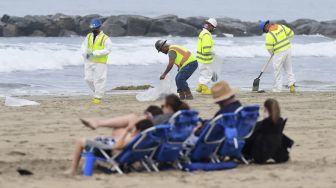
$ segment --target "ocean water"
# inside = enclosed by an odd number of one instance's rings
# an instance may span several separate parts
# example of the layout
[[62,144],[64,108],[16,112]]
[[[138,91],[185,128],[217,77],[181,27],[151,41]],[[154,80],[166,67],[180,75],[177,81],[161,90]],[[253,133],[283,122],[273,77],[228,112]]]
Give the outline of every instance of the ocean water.
[[32,15],[43,15],[59,13],[78,15],[96,14],[107,15],[130,14],[138,14],[153,17],[165,14],[175,14],[184,17],[192,16],[231,17],[249,21],[255,21],[262,20],[267,18],[272,19],[284,19],[291,21],[300,18],[310,18],[320,20],[328,20],[336,18],[336,5],[335,0],[283,0],[279,1],[271,0],[207,0],[172,0],[168,1],[156,0],[98,0],[94,1],[88,0],[0,0],[0,14],[7,14],[21,16],[29,14]]
[[[83,79],[83,59],[79,50],[83,37],[56,38],[43,38],[18,37],[14,38],[0,38],[0,95],[68,95],[89,94],[89,90]],[[113,50],[109,57],[107,90],[109,90],[117,86],[126,85],[136,85],[149,84],[155,86],[159,85],[159,76],[165,69],[168,57],[161,53],[157,53],[153,44],[160,38],[138,37],[112,37]],[[293,64],[299,91],[336,91],[336,85],[336,40],[317,35],[315,36],[297,36],[292,40]],[[268,60],[268,54],[264,48],[264,36],[257,37],[240,37],[214,38],[216,55],[221,59],[220,68],[220,78],[227,80],[235,87],[239,87],[243,90],[250,90],[254,78],[258,76],[261,67]],[[166,37],[170,43],[182,44],[195,54],[197,38]],[[261,80],[261,89],[271,89],[273,83],[272,66],[270,65]],[[199,74],[197,70],[189,81],[192,88],[196,85]],[[175,68],[171,71],[176,72]],[[284,76],[284,85],[286,79]]]

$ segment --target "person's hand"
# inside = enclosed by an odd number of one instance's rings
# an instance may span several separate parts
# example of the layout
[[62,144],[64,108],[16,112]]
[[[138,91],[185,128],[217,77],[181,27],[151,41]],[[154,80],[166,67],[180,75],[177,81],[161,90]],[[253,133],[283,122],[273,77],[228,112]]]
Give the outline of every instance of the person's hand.
[[93,55],[93,53],[91,52],[87,52],[86,57],[88,59],[92,57]]
[[163,74],[160,76],[160,80],[164,80],[166,76],[167,75]]

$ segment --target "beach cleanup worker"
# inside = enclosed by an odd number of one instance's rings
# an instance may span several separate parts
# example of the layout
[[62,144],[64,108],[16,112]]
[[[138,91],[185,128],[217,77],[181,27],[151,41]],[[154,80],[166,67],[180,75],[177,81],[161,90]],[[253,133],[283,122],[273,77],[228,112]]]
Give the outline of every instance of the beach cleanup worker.
[[111,45],[112,43],[110,38],[105,34],[100,29],[102,25],[101,21],[98,19],[92,19],[90,26],[91,31],[86,37],[81,47],[82,53],[84,57],[85,61],[85,79],[90,88],[94,94],[92,101],[93,104],[99,104],[102,102],[102,98],[105,92],[106,87],[107,71],[107,65],[108,55],[111,51]]
[[200,69],[200,73],[199,82],[197,86],[196,91],[202,94],[211,94],[211,90],[209,89],[214,72],[211,67],[212,62],[213,64],[214,58],[214,54],[213,50],[214,46],[212,37],[211,33],[214,31],[217,26],[217,21],[213,18],[209,18],[211,19],[206,20],[204,24],[204,28],[203,29],[199,35],[197,49],[197,57],[196,55],[197,60],[200,64],[199,69]]
[[273,65],[274,71],[274,75],[275,81],[273,89],[273,92],[281,92],[282,88],[282,73],[281,69],[284,69],[287,76],[288,81],[288,85],[291,93],[295,93],[295,76],[293,72],[291,56],[291,44],[289,39],[293,37],[295,33],[291,29],[284,25],[272,23],[271,24],[269,20],[260,22],[260,27],[266,35],[266,43],[265,41],[266,48],[272,57],[271,61]]
[[185,99],[189,100],[193,99],[193,97],[190,89],[188,85],[187,81],[197,68],[198,67],[198,63],[195,57],[185,48],[179,45],[169,45],[166,40],[159,40],[155,43],[155,47],[158,51],[168,55],[169,57],[169,62],[164,73],[160,76],[160,80],[163,80],[170,71],[174,65],[175,64],[178,68],[178,72],[175,78],[176,83],[177,87],[177,91],[181,100]]

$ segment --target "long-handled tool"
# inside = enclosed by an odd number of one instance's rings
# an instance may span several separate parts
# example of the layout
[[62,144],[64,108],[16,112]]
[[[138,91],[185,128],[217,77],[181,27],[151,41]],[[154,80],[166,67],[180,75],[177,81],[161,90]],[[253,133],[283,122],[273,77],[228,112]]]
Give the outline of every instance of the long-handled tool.
[[261,77],[263,73],[266,69],[271,60],[273,56],[273,54],[269,59],[266,64],[263,65],[261,72],[257,78],[255,80],[254,78],[252,91],[257,91],[255,92],[259,91],[259,87],[260,77]]

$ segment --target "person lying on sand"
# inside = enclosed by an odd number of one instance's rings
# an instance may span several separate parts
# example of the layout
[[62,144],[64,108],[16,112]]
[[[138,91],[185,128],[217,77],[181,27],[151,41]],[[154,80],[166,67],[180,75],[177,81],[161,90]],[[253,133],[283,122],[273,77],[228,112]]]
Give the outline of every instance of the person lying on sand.
[[[153,124],[150,120],[146,119],[144,119],[139,121],[134,125],[135,129],[132,128],[134,127],[127,127],[127,128],[122,131],[124,131],[120,136],[118,139],[111,137],[97,137],[96,139],[92,140],[87,139],[83,138],[78,140],[75,147],[75,150],[72,163],[71,168],[70,170],[66,172],[66,174],[73,175],[75,175],[81,158],[81,153],[85,150],[90,150],[97,147],[102,148],[108,153],[112,155],[121,150],[129,143],[141,132],[153,126]],[[102,153],[98,150],[93,150],[96,156],[102,155]]]
[[131,129],[135,124],[141,120],[147,119],[151,121],[155,125],[168,123],[171,116],[176,112],[183,109],[189,109],[188,105],[179,99],[179,97],[173,94],[170,95],[166,96],[164,105],[162,105],[162,109],[158,108],[160,107],[152,106],[148,107],[145,111],[144,116],[138,116],[134,114],[131,114],[123,116],[116,117],[109,119],[105,120],[89,119],[81,119],[82,123],[86,126],[94,130],[102,127],[111,128],[114,130],[112,136],[117,139],[125,129]]
[[286,122],[281,116],[280,107],[278,102],[274,99],[267,99],[264,104],[264,119],[256,124],[254,131],[250,138],[247,139],[244,147],[242,151],[243,155],[248,159],[252,160],[256,163],[266,163],[269,159],[273,159],[277,163],[284,162],[288,161],[289,157],[289,153],[287,149],[291,147],[294,142],[289,138],[283,134],[284,127]]

